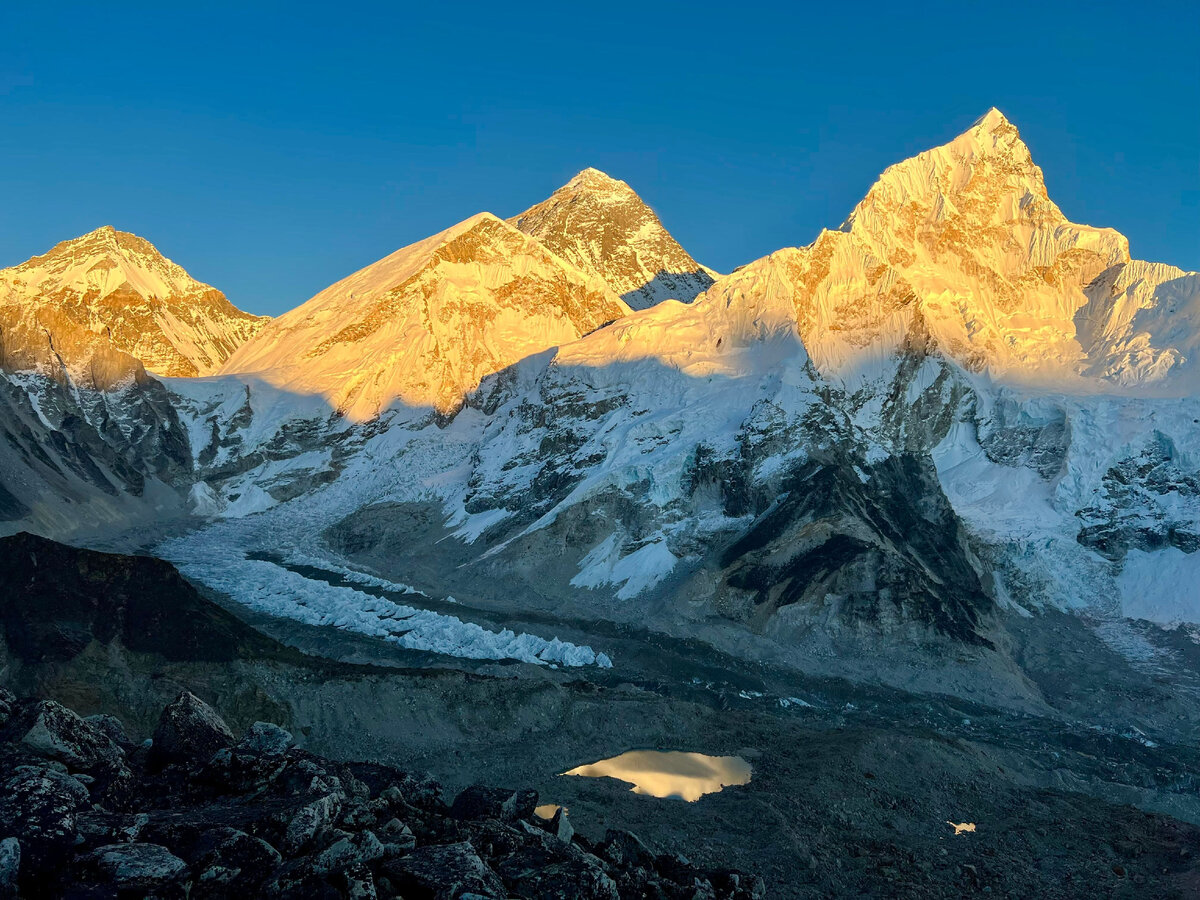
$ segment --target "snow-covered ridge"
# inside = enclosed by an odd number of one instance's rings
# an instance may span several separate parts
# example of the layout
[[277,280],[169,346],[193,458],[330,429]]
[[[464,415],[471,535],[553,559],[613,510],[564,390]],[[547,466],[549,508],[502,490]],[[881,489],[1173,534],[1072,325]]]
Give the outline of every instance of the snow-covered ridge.
[[[267,319],[239,311],[216,289],[195,279],[142,238],[106,226],[81,237],[58,244],[47,253],[0,272],[0,310],[7,320],[29,332],[23,343],[36,345],[9,348],[26,358],[37,358],[46,339],[60,338],[54,350],[69,367],[77,362],[71,351],[104,344],[143,363],[148,370],[163,375],[206,375],[216,370],[238,346],[260,329]],[[97,336],[85,341],[75,331]]]
[[393,404],[445,412],[454,410],[482,378],[537,352],[568,342],[631,311],[601,280],[579,271],[534,240],[491,214],[482,213],[427,239],[400,250],[324,290],[308,302],[273,321],[259,335],[236,352],[221,369],[223,373],[253,373],[286,390],[325,397],[332,407],[358,421],[373,418]]

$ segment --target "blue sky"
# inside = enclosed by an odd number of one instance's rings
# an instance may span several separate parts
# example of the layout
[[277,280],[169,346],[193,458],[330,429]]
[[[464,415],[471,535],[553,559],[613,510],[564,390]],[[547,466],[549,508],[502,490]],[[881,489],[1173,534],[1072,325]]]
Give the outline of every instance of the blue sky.
[[3,4],[0,24],[0,265],[10,265],[105,223],[139,234],[246,310],[278,314],[367,263],[483,209],[508,217],[537,202],[588,164],[631,183],[696,258],[723,271],[838,225],[886,165],[952,138],[994,104],[1014,120],[1046,174],[1050,194],[1073,220],[1116,227],[1130,237],[1133,255],[1200,270],[1200,15],[1190,3],[867,3],[519,4],[240,4]]

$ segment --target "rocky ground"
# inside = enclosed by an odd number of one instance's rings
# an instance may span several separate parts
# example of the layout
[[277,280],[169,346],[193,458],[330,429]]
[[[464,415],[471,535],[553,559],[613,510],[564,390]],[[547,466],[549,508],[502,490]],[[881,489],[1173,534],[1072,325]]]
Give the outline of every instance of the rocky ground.
[[164,710],[151,739],[136,746],[127,739],[120,721],[108,716],[81,717],[55,701],[17,699],[5,691],[0,696],[0,773],[4,791],[0,803],[0,887],[6,897],[153,897],[552,898],[759,898],[766,895],[762,879],[727,870],[702,871],[678,854],[654,854],[632,833],[612,829],[597,843],[576,835],[561,810],[550,820],[536,816],[537,792],[470,786],[448,804],[438,783],[372,763],[339,764],[296,748],[291,734],[275,724],[255,722],[238,741],[214,709],[186,691]]

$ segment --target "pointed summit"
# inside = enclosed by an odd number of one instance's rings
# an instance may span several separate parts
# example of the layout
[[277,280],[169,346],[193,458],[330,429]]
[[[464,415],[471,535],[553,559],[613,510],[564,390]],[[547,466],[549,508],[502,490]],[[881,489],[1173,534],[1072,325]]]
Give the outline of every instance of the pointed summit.
[[567,190],[593,192],[599,194],[614,194],[637,195],[627,183],[613,178],[599,169],[588,167],[581,171],[568,182],[562,190]]
[[572,264],[602,279],[634,309],[644,309],[670,297],[688,303],[713,283],[713,273],[690,256],[666,230],[656,215],[627,184],[593,168],[586,168],[547,199],[508,221]]
[[358,422],[372,418],[395,403],[447,412],[455,410],[483,378],[530,355],[572,340],[631,311],[597,278],[581,272],[520,231],[489,213],[481,213],[426,239],[399,250],[322,291],[306,303],[275,320],[227,361],[222,373],[260,373],[267,381],[292,391],[322,395],[336,408]]
[[210,374],[242,343],[260,328],[265,319],[234,308],[221,292],[196,280],[142,237],[105,225],[87,234],[58,244],[47,253],[0,272],[0,305],[12,321],[42,322],[38,328],[54,334],[48,319],[103,337],[117,350],[140,360],[149,370],[164,375],[189,376]]
[[1014,127],[1000,110],[995,107],[991,107],[984,115],[977,119],[972,127],[977,129],[981,128],[990,131],[1005,127]]

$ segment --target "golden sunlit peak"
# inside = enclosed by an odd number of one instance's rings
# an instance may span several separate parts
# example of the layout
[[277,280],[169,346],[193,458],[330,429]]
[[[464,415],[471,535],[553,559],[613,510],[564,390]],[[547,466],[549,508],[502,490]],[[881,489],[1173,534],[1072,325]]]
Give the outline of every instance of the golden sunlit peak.
[[997,108],[993,106],[981,117],[974,123],[973,127],[991,130],[1007,125],[1012,125],[1009,119]]

